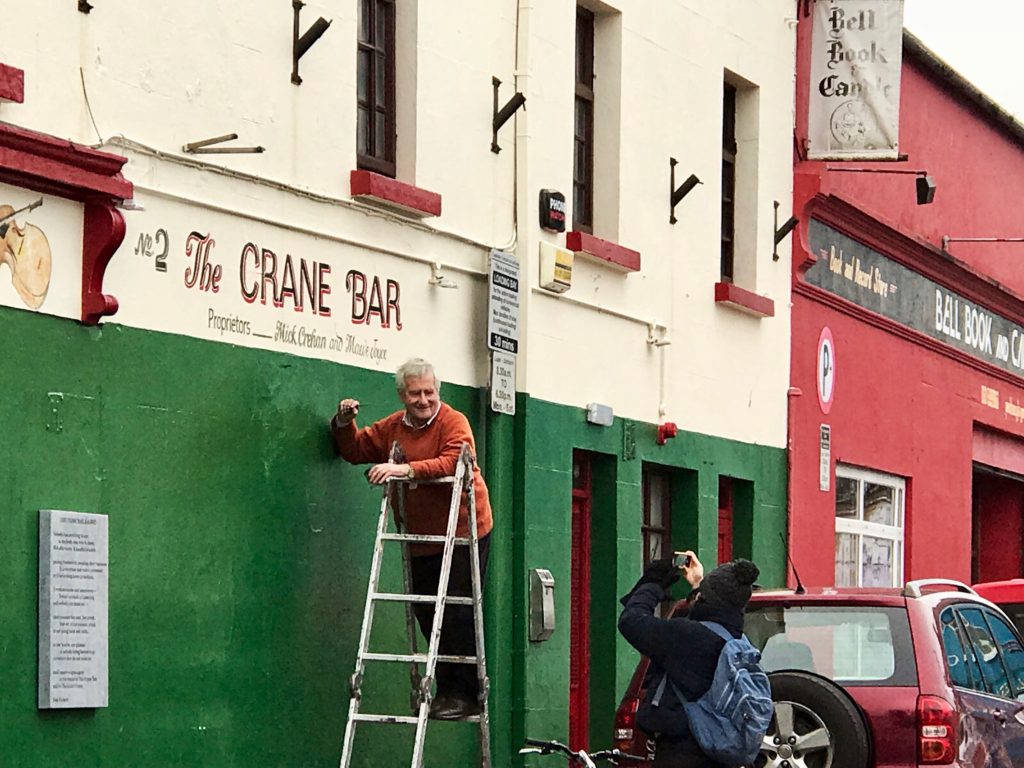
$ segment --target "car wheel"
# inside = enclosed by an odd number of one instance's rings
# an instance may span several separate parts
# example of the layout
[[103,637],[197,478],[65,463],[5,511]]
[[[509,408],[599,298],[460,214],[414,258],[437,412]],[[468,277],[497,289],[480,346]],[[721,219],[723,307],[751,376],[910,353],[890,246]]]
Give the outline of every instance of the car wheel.
[[867,727],[857,706],[842,688],[823,677],[803,672],[778,672],[769,675],[775,707],[774,715],[759,756],[755,762],[755,768],[867,768],[871,750]]

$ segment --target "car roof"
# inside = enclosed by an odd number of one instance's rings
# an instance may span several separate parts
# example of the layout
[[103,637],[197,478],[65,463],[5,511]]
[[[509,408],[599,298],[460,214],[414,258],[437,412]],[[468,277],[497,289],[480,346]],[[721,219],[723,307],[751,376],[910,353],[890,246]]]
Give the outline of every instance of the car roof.
[[993,602],[1000,603],[1011,603],[1024,602],[1024,577],[1010,580],[998,581],[975,584],[972,588],[981,596]]

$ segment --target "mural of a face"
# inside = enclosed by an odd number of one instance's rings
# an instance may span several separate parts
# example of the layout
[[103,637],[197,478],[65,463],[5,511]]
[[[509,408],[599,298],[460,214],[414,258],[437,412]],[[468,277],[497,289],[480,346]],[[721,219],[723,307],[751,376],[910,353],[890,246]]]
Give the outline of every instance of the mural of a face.
[[[44,231],[30,223],[20,227],[13,218],[0,225],[0,264],[5,264],[11,269],[13,286],[27,307],[37,310],[45,300],[49,286],[52,267],[51,249]],[[14,213],[14,208],[9,205],[0,205],[0,221]]]

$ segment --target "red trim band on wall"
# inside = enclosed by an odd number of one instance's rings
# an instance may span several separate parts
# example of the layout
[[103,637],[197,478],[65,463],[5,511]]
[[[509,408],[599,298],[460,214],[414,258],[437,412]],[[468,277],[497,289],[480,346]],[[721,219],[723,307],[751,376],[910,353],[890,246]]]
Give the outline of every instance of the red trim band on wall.
[[350,175],[351,196],[355,197],[368,198],[370,202],[377,202],[416,216],[437,216],[441,215],[442,201],[441,195],[367,170],[353,170]]
[[725,304],[751,315],[763,317],[774,317],[774,300],[759,295],[728,282],[717,282],[715,286],[714,298],[716,302]]
[[15,67],[0,63],[0,100],[5,100],[23,104],[24,98],[24,71]]
[[592,257],[620,270],[632,272],[639,271],[641,266],[641,256],[639,252],[581,231],[572,230],[566,233],[566,248],[576,253]]

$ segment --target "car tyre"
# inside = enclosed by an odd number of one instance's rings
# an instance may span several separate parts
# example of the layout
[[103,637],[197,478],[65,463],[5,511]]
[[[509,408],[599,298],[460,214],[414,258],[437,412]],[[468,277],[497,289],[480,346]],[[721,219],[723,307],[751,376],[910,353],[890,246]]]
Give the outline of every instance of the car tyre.
[[868,730],[859,708],[843,689],[826,678],[806,672],[788,671],[769,674],[775,711],[759,757],[755,762],[755,768],[778,768],[782,766],[804,766],[808,768],[866,768],[869,764],[871,749]]

